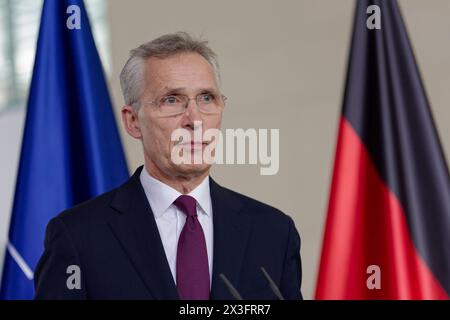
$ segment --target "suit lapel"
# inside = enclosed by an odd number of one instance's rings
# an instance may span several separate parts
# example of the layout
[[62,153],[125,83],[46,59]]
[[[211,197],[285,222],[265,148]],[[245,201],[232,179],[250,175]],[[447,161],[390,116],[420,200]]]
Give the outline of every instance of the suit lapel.
[[[139,178],[142,167],[140,167],[125,185],[118,189],[111,204],[118,213],[110,217],[108,223],[112,231],[133,264],[148,290],[154,299],[179,299],[175,282],[174,282],[152,211],[140,182]],[[228,190],[221,187],[211,178],[210,183],[210,189],[213,211],[214,249],[211,299],[232,299],[231,295],[219,276],[220,272],[224,274],[234,286],[238,286],[240,280],[239,276],[251,230],[251,220],[247,215],[240,213],[242,204],[237,197]]]
[[139,178],[142,167],[140,167],[126,184],[122,187],[118,189],[111,205],[119,213],[110,217],[109,222],[109,226],[133,264],[135,268],[151,294],[156,299],[179,299],[177,289],[170,270],[162,243],[152,211],[139,180]]
[[210,179],[210,188],[213,210],[214,247],[213,270],[211,296],[212,299],[232,299],[232,297],[219,276],[222,272],[236,288],[240,280],[239,276],[251,230],[251,222],[248,216],[240,212],[242,204],[237,197],[228,190],[219,186],[213,179]]

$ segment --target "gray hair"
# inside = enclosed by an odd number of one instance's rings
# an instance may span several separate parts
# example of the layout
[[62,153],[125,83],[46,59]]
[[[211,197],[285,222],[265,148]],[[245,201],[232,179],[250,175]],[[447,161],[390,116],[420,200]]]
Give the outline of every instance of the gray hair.
[[178,33],[166,34],[146,43],[130,51],[130,56],[120,74],[120,83],[126,106],[127,105],[137,106],[144,89],[143,87],[145,64],[146,60],[151,57],[164,58],[183,53],[199,53],[213,67],[218,85],[220,84],[220,78],[219,67],[216,54],[208,45],[207,41],[194,38],[185,32],[176,32]]

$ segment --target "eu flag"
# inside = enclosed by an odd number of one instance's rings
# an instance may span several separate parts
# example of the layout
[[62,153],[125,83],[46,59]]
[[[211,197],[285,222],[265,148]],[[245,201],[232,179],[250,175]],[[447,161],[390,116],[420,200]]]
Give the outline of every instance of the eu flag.
[[115,120],[103,72],[91,31],[87,14],[82,0],[45,0],[43,7],[35,63],[27,107],[27,113],[7,248],[0,292],[0,299],[30,299],[34,296],[33,279],[33,271],[43,251],[45,228],[49,220],[63,210],[115,187],[128,178],[128,171]]

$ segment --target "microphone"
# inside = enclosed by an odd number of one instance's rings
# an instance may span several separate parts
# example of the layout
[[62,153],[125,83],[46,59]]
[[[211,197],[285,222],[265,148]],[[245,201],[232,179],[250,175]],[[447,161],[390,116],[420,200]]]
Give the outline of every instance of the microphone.
[[219,276],[222,280],[229,291],[236,301],[237,300],[243,300],[242,296],[241,296],[237,290],[226,277],[223,273],[220,273]]
[[267,272],[264,267],[260,266],[262,267],[260,268],[266,279],[267,280],[272,291],[279,300],[285,300],[280,291],[278,287],[270,276]]

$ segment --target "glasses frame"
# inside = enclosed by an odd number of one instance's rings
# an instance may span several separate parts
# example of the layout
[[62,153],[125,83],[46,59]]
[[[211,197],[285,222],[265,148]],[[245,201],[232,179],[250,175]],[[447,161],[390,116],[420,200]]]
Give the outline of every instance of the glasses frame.
[[[212,115],[221,113],[220,111],[216,112],[206,112],[200,107],[199,102],[199,97],[200,97],[206,94],[210,94],[215,96],[220,99],[222,103],[219,107],[224,108],[226,104],[227,99],[228,99],[225,95],[221,94],[207,93],[201,93],[192,98],[187,95],[179,94],[166,94],[161,96],[154,100],[144,102],[141,104],[145,105],[149,104],[157,107],[161,114],[171,116],[176,115],[180,115],[185,113],[188,107],[191,100],[195,100],[199,112]],[[163,97],[174,96],[182,97],[185,99],[183,111],[171,113],[161,112],[161,102],[163,99]]]

